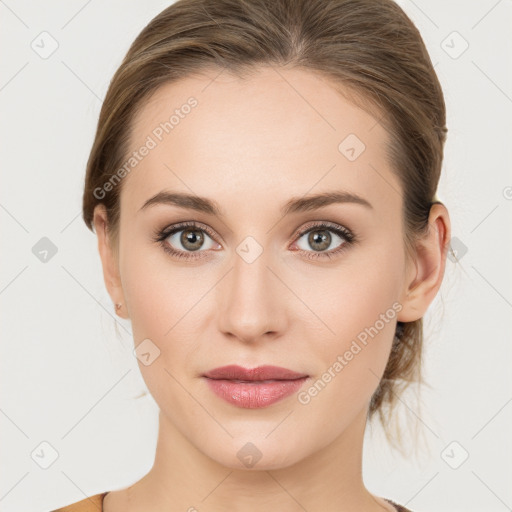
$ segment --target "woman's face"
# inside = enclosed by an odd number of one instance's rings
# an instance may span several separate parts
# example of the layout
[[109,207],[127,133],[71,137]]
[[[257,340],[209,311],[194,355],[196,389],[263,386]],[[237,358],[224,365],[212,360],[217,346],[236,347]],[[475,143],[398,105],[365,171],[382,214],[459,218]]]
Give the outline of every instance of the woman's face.
[[[124,316],[131,319],[139,363],[143,378],[169,426],[203,453],[227,467],[244,467],[240,455],[260,453],[257,468],[276,468],[292,464],[330,444],[364,415],[386,365],[410,276],[406,271],[402,224],[402,190],[385,156],[386,132],[376,119],[348,102],[325,81],[308,71],[261,68],[257,74],[244,80],[219,72],[162,86],[135,118],[131,142],[135,153],[121,193],[119,268]],[[250,408],[247,402],[230,403],[213,392],[204,373],[227,364],[251,368],[266,365],[280,366],[308,376],[293,393],[264,407]],[[192,197],[179,202],[150,200],[165,193]],[[361,201],[338,201],[345,193],[360,197]],[[197,227],[183,226],[173,234],[168,233],[175,225],[194,222]],[[239,383],[242,395],[249,396],[248,386],[260,385]],[[334,200],[309,198],[327,193]]]

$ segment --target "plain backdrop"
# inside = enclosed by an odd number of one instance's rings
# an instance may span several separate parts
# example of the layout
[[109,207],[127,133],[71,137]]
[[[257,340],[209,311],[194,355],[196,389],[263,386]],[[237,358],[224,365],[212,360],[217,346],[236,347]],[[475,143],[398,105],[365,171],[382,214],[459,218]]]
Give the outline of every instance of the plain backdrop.
[[[0,92],[1,162],[0,216],[2,232],[2,262],[0,271],[1,343],[1,447],[0,510],[14,512],[42,512],[80,500],[90,495],[130,485],[150,469],[155,451],[157,410],[151,396],[135,398],[146,389],[133,355],[130,324],[117,318],[103,282],[96,239],[81,220],[82,182],[101,103],[113,74],[139,30],[170,3],[159,0],[51,1],[6,0],[0,2]],[[398,414],[419,419],[428,448],[420,457],[404,457],[388,448],[378,428],[368,430],[364,453],[364,480],[371,492],[391,498],[417,512],[501,512],[512,508],[512,374],[511,369],[512,256],[511,237],[512,211],[512,2],[508,0],[403,0],[399,2],[421,32],[444,90],[449,129],[439,195],[451,213],[452,245],[460,261],[448,260],[444,284],[426,316],[425,376],[431,387],[424,392],[421,413],[412,397],[403,396]],[[41,261],[41,243],[48,251],[46,261]]]

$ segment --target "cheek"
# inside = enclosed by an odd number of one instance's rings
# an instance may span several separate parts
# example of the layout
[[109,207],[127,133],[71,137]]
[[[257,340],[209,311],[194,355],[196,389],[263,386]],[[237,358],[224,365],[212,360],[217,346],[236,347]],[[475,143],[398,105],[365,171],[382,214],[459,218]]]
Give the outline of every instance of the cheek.
[[[374,324],[392,305],[400,295],[401,283],[400,277],[403,271],[403,262],[400,254],[390,248],[382,248],[381,252],[368,249],[360,250],[341,262],[338,267],[334,267],[330,270],[317,271],[315,276],[309,275],[299,280],[295,277],[296,282],[302,282],[302,293],[314,311],[331,329],[330,334],[337,339],[345,339],[356,335],[360,331]],[[310,285],[314,279],[315,286]]]
[[393,283],[389,283],[381,272],[366,273],[364,282],[359,282],[351,289],[351,281],[346,282],[346,287],[331,294],[322,311],[325,321],[334,332],[335,336],[329,333],[323,338],[314,340],[311,350],[318,358],[319,373],[314,375],[310,386],[298,396],[299,402],[305,406],[310,415],[327,427],[324,431],[326,438],[334,437],[340,430],[348,426],[353,418],[364,408],[368,406],[371,397],[377,388],[387,363],[394,335],[396,320],[400,306],[393,298]]
[[[324,367],[339,375],[343,374],[344,385],[350,389],[364,387],[368,392],[376,387],[387,363],[393,340],[398,314],[402,307],[398,301],[400,286],[401,257],[394,252],[390,250],[380,252],[380,257],[376,260],[374,252],[369,259],[363,254],[352,264],[340,267],[339,273],[333,272],[324,286],[315,287],[308,295],[308,301],[315,306],[317,314],[328,328],[323,328],[325,342],[316,344],[316,349],[321,356]],[[343,369],[338,365],[333,368],[341,355]]]
[[[142,241],[135,244],[125,246],[121,266],[121,273],[123,290],[130,316],[134,337],[134,341],[136,345],[146,338],[158,340],[165,340],[165,334],[172,326],[175,320],[169,315],[169,311],[176,311],[180,295],[180,290],[176,288],[176,284],[169,273],[170,266],[165,264],[165,260],[156,248],[151,246],[149,242],[145,248]],[[130,239],[129,234],[126,239]]]
[[[140,248],[134,249],[126,247],[121,271],[124,295],[128,306],[133,334],[134,348],[141,347],[138,362],[139,369],[148,389],[160,408],[170,407],[173,400],[187,400],[178,382],[183,380],[178,375],[182,368],[190,367],[187,362],[193,353],[194,346],[192,340],[197,339],[197,334],[190,330],[190,325],[193,320],[193,305],[198,299],[192,288],[185,290],[185,284],[191,282],[180,277],[180,271],[174,268],[158,250]],[[190,408],[194,406],[185,402],[180,406]],[[144,359],[146,352],[150,360]]]
[[[131,322],[135,348],[144,340],[149,339],[154,343],[159,351],[159,356],[151,366],[139,365],[144,378],[155,379],[152,370],[165,368],[173,373],[182,372],[184,368],[195,370],[197,365],[190,364],[199,359],[201,334],[204,330],[204,322],[198,321],[209,316],[207,309],[208,300],[200,300],[215,283],[215,275],[211,273],[202,277],[198,274],[200,268],[193,269],[170,262],[164,251],[154,247],[147,247],[127,251],[122,262],[122,282]],[[168,376],[159,371],[160,378],[168,381]]]

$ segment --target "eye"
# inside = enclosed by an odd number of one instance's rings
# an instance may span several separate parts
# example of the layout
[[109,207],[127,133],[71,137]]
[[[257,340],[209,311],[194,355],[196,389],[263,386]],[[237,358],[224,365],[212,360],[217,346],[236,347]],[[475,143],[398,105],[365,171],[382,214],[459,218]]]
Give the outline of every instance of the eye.
[[215,246],[220,247],[211,237],[214,236],[208,227],[199,225],[195,222],[185,222],[160,231],[156,233],[155,241],[160,242],[166,252],[177,258],[192,259],[198,259],[206,256],[206,250],[211,249]]
[[[209,257],[209,250],[217,250],[222,247],[215,240],[215,235],[210,228],[194,221],[176,224],[160,231],[156,231],[154,235],[154,241],[160,243],[165,251],[173,257],[178,259],[193,260]],[[303,229],[293,237],[299,243],[303,237],[306,237],[302,245],[299,244],[299,250],[307,259],[331,258],[344,250],[356,241],[355,235],[346,228],[333,223],[316,221],[315,223],[309,224],[305,230]],[[344,242],[333,249],[332,245],[339,241]]]
[[[306,258],[313,259],[325,257],[329,258],[340,253],[350,245],[355,242],[355,236],[347,229],[338,225],[326,222],[318,222],[310,226],[306,231],[302,230],[297,236],[299,237],[298,245],[300,250],[306,253]],[[339,241],[343,242],[334,248],[332,247]],[[305,237],[301,246],[299,242]],[[310,247],[314,251],[309,251]]]

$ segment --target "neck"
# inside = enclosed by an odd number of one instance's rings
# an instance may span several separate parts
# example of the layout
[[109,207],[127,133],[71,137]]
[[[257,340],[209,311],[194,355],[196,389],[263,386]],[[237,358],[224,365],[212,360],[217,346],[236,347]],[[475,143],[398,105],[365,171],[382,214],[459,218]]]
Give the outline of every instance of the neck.
[[[270,509],[291,512],[314,510],[345,512],[356,510],[374,511],[395,510],[390,504],[368,492],[362,480],[362,451],[367,412],[364,408],[350,426],[337,439],[296,463],[283,468],[283,463],[277,463],[275,469],[257,469],[258,463],[251,469],[241,469],[220,464],[199,450],[161,413],[159,417],[159,431],[154,465],[147,475],[128,489],[127,498],[122,507],[126,510],[166,511],[181,510],[192,512],[203,509],[213,512],[229,510],[240,512],[253,512]],[[113,512],[115,507],[109,506]]]

